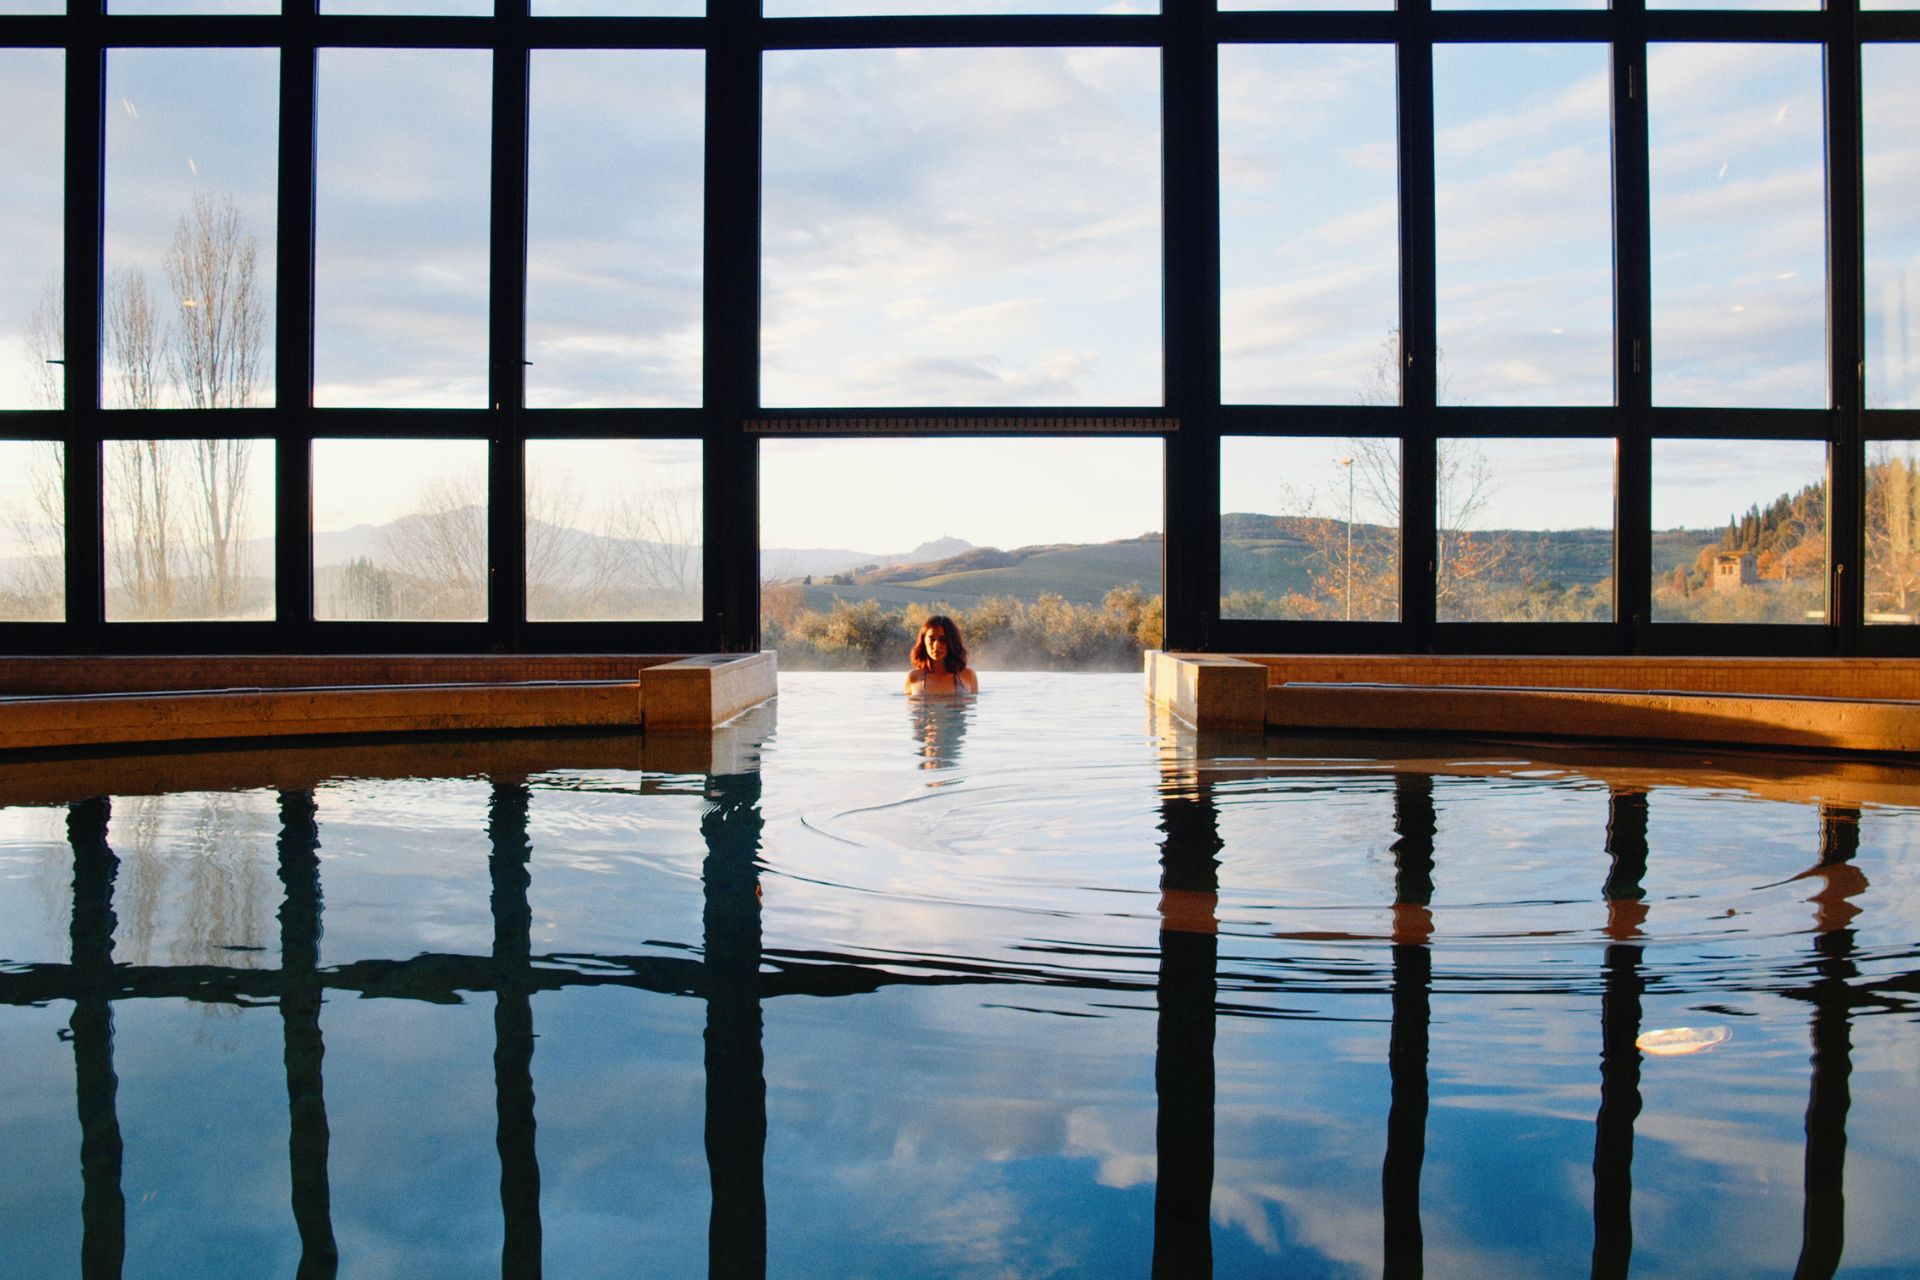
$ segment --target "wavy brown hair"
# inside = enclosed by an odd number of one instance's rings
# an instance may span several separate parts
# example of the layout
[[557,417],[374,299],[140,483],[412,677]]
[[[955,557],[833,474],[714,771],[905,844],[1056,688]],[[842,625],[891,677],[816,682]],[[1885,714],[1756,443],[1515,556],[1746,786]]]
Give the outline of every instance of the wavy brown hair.
[[911,647],[909,655],[912,667],[925,673],[934,669],[934,662],[925,649],[925,640],[929,631],[938,630],[944,633],[948,649],[943,665],[947,672],[956,674],[967,667],[967,651],[958,626],[952,619],[944,615],[930,615],[923,623]]

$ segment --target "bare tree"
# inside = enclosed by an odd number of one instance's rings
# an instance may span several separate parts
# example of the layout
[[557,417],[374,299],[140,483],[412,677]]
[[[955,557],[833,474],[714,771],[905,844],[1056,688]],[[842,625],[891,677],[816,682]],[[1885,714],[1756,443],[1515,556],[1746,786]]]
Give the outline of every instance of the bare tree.
[[254,403],[262,379],[266,312],[266,300],[256,281],[258,246],[231,195],[203,192],[196,192],[187,211],[180,218],[162,264],[178,307],[167,345],[168,368],[183,403],[192,408],[246,407]]
[[36,406],[49,409],[60,409],[64,403],[64,316],[63,295],[59,278],[51,273],[44,283],[40,296],[29,313],[25,341],[30,366],[28,373],[32,399]]
[[679,603],[700,590],[702,571],[701,555],[703,540],[701,491],[695,484],[659,486],[625,493],[606,520],[605,532],[618,559],[619,580]]
[[1865,536],[1867,548],[1866,589],[1869,610],[1911,615],[1913,595],[1920,594],[1920,472],[1909,459],[1895,455],[1885,443],[1875,444],[1867,468]]
[[29,452],[26,470],[28,502],[8,512],[14,538],[23,553],[14,560],[6,589],[0,595],[7,602],[2,616],[11,621],[60,621],[64,596],[65,446],[58,441],[27,441]]
[[108,407],[135,409],[159,408],[163,360],[161,323],[154,311],[144,272],[131,268],[121,268],[114,273],[108,285],[105,320],[106,352],[110,373]]
[[480,618],[486,616],[488,572],[486,506],[480,477],[469,475],[435,479],[422,486],[411,512],[382,533],[382,566],[395,576],[395,615],[407,618],[449,620]]
[[249,439],[190,440],[187,445],[198,512],[194,528],[206,599],[203,603],[209,617],[230,617],[241,611],[245,575],[244,546],[249,514],[248,474],[253,444]]
[[168,442],[149,440],[112,440],[107,477],[109,508],[107,553],[125,597],[124,607],[132,618],[174,618],[179,602],[176,591],[177,521],[174,481],[175,461]]

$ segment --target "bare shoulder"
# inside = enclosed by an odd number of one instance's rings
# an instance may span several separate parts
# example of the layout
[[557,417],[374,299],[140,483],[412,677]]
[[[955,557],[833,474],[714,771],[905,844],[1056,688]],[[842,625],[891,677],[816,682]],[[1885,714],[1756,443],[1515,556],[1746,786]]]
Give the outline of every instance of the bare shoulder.
[[956,683],[975,693],[979,692],[979,683],[976,673],[970,668],[965,668],[956,676]]

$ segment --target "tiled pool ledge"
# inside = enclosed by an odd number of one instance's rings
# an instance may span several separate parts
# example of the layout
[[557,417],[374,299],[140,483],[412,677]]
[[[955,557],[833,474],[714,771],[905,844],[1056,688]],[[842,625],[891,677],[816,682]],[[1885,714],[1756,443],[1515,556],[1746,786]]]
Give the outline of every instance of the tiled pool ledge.
[[777,662],[772,652],[733,655],[403,656],[76,657],[0,659],[0,750],[40,750],[82,746],[282,737],[591,728],[679,732],[708,730],[775,694]]
[[1583,658],[1369,655],[1197,655],[1157,652],[1146,655],[1146,683],[1150,697],[1199,728],[1403,732],[1531,738],[1585,738],[1899,754],[1920,754],[1920,662],[1899,659]]

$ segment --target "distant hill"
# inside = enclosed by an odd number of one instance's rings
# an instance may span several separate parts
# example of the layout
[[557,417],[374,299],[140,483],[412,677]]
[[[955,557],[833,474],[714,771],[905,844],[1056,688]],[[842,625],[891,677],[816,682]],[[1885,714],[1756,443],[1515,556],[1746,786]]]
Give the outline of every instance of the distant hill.
[[940,559],[884,565],[858,573],[840,572],[840,582],[816,580],[803,588],[807,605],[817,609],[829,609],[834,599],[879,601],[883,606],[943,603],[964,609],[989,596],[1010,597],[1031,603],[1043,594],[1057,595],[1079,604],[1099,604],[1113,587],[1137,583],[1149,595],[1160,591],[1162,539],[1157,535],[1105,543],[1040,545],[1007,550],[974,547]]
[[973,549],[973,544],[955,537],[944,536],[921,544],[909,551],[896,553],[879,553],[847,549],[823,548],[764,548],[761,554],[761,578],[764,583],[843,573],[859,569],[935,562]]

